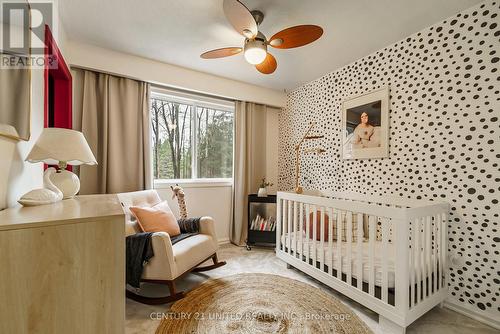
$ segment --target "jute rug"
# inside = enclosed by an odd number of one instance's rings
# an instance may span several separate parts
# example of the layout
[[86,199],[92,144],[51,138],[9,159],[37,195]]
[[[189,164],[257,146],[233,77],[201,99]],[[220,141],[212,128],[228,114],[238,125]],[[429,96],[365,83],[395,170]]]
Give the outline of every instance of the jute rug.
[[249,274],[245,273],[219,279],[209,280],[187,294],[185,298],[176,302],[164,316],[155,334],[188,333],[216,333],[220,334],[245,333],[372,333],[370,329],[347,307],[334,297],[308,284],[280,276],[267,274]]

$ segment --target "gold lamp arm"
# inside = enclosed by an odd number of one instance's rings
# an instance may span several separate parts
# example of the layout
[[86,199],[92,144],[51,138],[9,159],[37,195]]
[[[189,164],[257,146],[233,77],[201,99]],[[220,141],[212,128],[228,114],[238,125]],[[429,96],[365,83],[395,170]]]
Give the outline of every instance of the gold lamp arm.
[[296,145],[295,149],[297,152],[300,148],[300,147],[304,141],[305,140],[307,139],[309,133],[312,129],[312,128],[315,124],[316,123],[312,122],[309,127],[307,131],[297,145]]
[[[309,136],[309,134],[313,127],[316,123],[312,122],[304,135],[299,142],[295,147],[296,161],[295,160],[296,165],[295,172],[295,193],[300,194],[303,192],[303,188],[299,185],[300,171],[300,156],[301,146],[305,140],[319,139],[324,137],[324,135],[319,135]],[[323,149],[312,149],[314,150],[311,150],[320,153],[322,153],[326,151]]]

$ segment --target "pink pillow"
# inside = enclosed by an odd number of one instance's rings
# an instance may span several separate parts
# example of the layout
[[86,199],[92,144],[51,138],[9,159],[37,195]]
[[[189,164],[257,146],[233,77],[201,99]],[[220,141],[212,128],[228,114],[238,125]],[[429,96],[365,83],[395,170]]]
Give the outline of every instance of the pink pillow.
[[132,214],[137,218],[138,224],[142,232],[165,232],[172,236],[180,235],[180,229],[176,219],[166,201],[163,201],[151,207],[129,207]]

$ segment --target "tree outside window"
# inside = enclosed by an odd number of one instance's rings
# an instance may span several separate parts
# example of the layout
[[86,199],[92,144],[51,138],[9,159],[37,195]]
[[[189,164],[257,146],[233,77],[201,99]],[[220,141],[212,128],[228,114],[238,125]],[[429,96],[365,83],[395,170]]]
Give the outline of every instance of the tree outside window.
[[202,107],[197,107],[197,119],[198,123],[197,132],[197,175],[201,178],[231,178],[233,165],[233,113],[219,110]]
[[203,105],[196,101],[179,101],[168,96],[155,93],[151,95],[150,108],[151,116],[154,179],[222,178],[231,178],[233,165],[233,124],[234,114],[232,110]]

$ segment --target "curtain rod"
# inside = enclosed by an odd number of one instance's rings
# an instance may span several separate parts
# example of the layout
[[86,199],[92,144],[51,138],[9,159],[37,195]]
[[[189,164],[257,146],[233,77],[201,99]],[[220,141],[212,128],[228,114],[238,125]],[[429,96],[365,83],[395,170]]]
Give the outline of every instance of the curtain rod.
[[178,88],[173,87],[166,85],[161,84],[153,83],[150,82],[151,86],[156,88],[169,90],[173,92],[195,95],[196,95],[208,98],[222,100],[230,102],[236,102],[237,100],[210,94],[194,91]]
[[[70,68],[87,70],[111,75],[129,79],[137,81],[146,82],[150,84],[155,87],[162,88],[182,93],[190,94],[194,94],[210,98],[214,98],[231,102],[241,101],[239,100],[230,98],[222,96],[200,92],[192,90],[184,89],[175,87],[160,83],[141,79],[132,76],[114,73],[112,72],[76,65],[70,65]],[[259,103],[255,103],[258,104],[265,105],[274,108],[281,109],[281,107],[277,107],[270,105]]]

